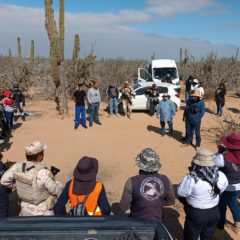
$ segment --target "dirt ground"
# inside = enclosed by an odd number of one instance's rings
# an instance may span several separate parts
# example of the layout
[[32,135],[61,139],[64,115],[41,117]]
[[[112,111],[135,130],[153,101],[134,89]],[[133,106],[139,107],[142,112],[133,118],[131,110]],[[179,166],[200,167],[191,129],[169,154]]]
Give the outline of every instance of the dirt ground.
[[[47,144],[48,148],[45,153],[45,163],[50,166],[53,165],[61,169],[61,172],[57,175],[57,179],[64,183],[71,178],[73,170],[76,164],[81,157],[86,156],[96,157],[99,161],[100,167],[98,177],[104,184],[106,188],[108,197],[111,203],[119,202],[125,181],[131,176],[136,175],[138,172],[134,159],[139,152],[146,147],[150,147],[156,150],[160,156],[160,160],[162,164],[160,172],[165,174],[169,177],[176,188],[188,171],[188,167],[195,152],[194,147],[183,147],[180,140],[185,131],[182,119],[183,112],[182,108],[178,111],[174,120],[174,138],[172,139],[167,136],[163,137],[160,135],[159,120],[155,117],[149,117],[145,112],[134,112],[132,120],[121,117],[113,117],[109,118],[107,113],[104,110],[107,104],[102,104],[101,109],[101,116],[102,126],[93,125],[92,128],[85,129],[81,128],[74,130],[74,109],[72,101],[70,104],[70,116],[64,119],[59,118],[55,109],[55,103],[50,101],[28,101],[26,111],[40,111],[42,116],[35,118],[28,118],[23,124],[20,119],[15,125],[15,130],[11,139],[4,147],[3,157],[4,161],[10,160],[18,162],[24,160],[24,148],[26,144],[30,143],[34,140],[40,140]],[[202,127],[203,146],[216,152],[216,147],[214,135],[216,127],[219,125],[219,119],[210,111],[215,109],[214,102],[208,102],[207,105],[208,110],[203,120]],[[177,200],[175,206],[165,209],[165,223],[172,235],[177,239],[182,239],[182,228],[184,220],[184,212],[181,204]],[[227,98],[225,110],[229,108],[232,114],[239,114],[239,107],[240,99],[232,96]],[[230,239],[238,239],[228,226],[226,229]],[[228,214],[229,221],[232,222],[232,215]]]

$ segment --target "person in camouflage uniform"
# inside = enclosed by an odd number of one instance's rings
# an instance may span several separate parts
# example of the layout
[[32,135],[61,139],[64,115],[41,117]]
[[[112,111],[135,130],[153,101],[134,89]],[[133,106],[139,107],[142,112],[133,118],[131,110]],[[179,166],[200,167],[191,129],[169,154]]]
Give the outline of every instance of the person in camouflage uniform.
[[135,93],[133,89],[130,85],[128,81],[127,80],[124,84],[124,85],[120,90],[121,94],[122,92],[121,99],[123,106],[124,113],[125,117],[129,117],[131,120],[132,116],[131,117],[132,109],[132,99],[135,95]]
[[139,174],[135,176],[128,179],[125,185],[119,207],[114,213],[118,215],[122,215],[130,208],[130,216],[144,220],[157,221],[161,222],[163,214],[163,206],[167,206],[175,204],[175,196],[173,187],[170,181],[167,176],[157,173],[161,166],[160,162],[160,158],[154,150],[150,148],[146,148],[137,156],[135,160],[137,165],[140,169]]
[[8,188],[16,188],[19,197],[21,201],[21,209],[20,216],[44,216],[54,215],[53,209],[57,198],[61,193],[63,189],[63,187],[61,183],[55,180],[52,173],[42,161],[44,157],[44,152],[47,148],[47,146],[38,141],[34,141],[34,142],[26,146],[25,151],[27,160],[21,163],[17,163],[10,168],[7,172],[5,172],[1,179],[1,185],[2,185]]

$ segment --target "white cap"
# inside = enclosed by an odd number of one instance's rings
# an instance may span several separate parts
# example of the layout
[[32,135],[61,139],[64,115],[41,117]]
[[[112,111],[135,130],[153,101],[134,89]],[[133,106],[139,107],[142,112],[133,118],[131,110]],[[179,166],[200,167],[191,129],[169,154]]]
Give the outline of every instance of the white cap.
[[197,79],[194,79],[193,82],[198,84],[199,83]]

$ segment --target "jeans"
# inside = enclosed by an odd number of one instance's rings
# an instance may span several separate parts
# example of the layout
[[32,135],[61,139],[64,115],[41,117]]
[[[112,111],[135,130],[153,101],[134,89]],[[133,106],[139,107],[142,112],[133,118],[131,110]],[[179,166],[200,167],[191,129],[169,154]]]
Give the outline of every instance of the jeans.
[[116,98],[110,98],[109,101],[109,114],[112,115],[113,115],[113,111],[115,114],[118,114],[118,99]]
[[[168,121],[167,123],[169,127],[169,130],[170,136],[173,136],[173,124],[172,120]],[[164,121],[160,121],[162,135],[164,136],[166,132],[165,131],[165,122]]]
[[222,115],[223,113],[223,108],[222,103],[216,103],[217,107],[217,114]]
[[198,240],[200,236],[200,240],[211,240],[213,236],[217,223],[219,219],[219,210],[217,206],[213,208],[209,209],[197,209],[190,206],[186,206],[185,210],[186,214],[186,217],[184,225],[184,240]]
[[189,92],[185,92],[185,101],[186,103],[189,98],[190,93]]
[[4,112],[5,114],[6,120],[9,131],[10,132],[13,127],[14,114],[15,113],[6,111]]
[[82,126],[86,126],[86,111],[85,106],[76,106],[75,109],[75,127],[77,128],[79,126],[80,122],[80,118],[81,116],[81,120]]
[[89,104],[88,111],[89,111],[90,123],[91,124],[92,124],[94,120],[96,123],[100,123],[99,114],[100,103],[92,103],[94,104]]
[[197,122],[189,120],[187,122],[187,129],[186,144],[190,144],[193,140],[194,133],[195,131],[196,139],[196,147],[200,147],[201,143],[201,135],[200,133],[201,121],[199,122]]
[[231,212],[233,216],[234,222],[240,222],[240,206],[238,202],[238,198],[240,197],[240,191],[231,192],[227,191],[226,191],[221,194],[219,204],[220,215],[220,219],[217,227],[220,229],[224,229],[224,226],[226,222],[226,216],[227,206],[229,207]]

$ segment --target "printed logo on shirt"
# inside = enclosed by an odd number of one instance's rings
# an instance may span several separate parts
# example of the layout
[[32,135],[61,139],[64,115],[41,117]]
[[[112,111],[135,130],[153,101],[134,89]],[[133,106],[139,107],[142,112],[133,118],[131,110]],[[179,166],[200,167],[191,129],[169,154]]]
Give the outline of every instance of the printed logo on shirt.
[[143,198],[149,201],[152,201],[156,200],[162,196],[164,192],[164,187],[162,181],[156,177],[148,177],[141,183],[140,192]]

